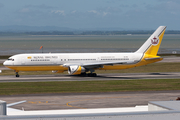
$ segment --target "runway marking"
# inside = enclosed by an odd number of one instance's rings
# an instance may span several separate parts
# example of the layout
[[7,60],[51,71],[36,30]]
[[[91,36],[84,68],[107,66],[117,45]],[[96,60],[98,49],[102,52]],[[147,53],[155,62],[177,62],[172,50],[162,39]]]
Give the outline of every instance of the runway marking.
[[83,101],[95,100],[102,99],[106,99],[119,98],[130,98],[130,96],[119,96],[117,97],[102,97],[90,99],[78,100],[68,102],[65,104],[69,107],[77,108],[82,109],[88,109],[86,108],[79,107],[77,106],[73,106],[69,104],[72,103]]
[[39,104],[37,103],[42,104],[44,104],[45,102],[45,104],[49,102],[47,100],[46,102],[38,101],[36,102],[30,101],[27,102],[33,104]]
[[[67,103],[66,102],[66,106],[75,108],[84,109],[88,109],[86,108],[85,108],[74,106],[68,104],[70,103],[79,101],[77,100],[78,101],[71,101]],[[80,101],[82,100],[78,100]]]
[[28,101],[28,103],[33,104],[45,104],[50,105],[54,105],[58,106],[56,105],[61,106],[66,106],[68,105],[61,104],[57,104],[51,103],[48,101],[44,102],[40,101],[35,102],[31,101]]
[[[83,109],[88,109],[86,108],[81,107],[70,105],[72,103],[83,101],[95,100],[102,99],[106,99],[119,98],[130,98],[130,96],[118,96],[116,97],[101,97],[89,99],[79,100],[71,101],[66,103],[66,105],[60,105],[61,106],[66,106],[74,108]],[[54,105],[58,105],[60,104],[50,104],[49,101],[41,102],[43,101],[38,101],[34,102],[32,101],[28,101],[28,103],[33,104],[45,104]]]

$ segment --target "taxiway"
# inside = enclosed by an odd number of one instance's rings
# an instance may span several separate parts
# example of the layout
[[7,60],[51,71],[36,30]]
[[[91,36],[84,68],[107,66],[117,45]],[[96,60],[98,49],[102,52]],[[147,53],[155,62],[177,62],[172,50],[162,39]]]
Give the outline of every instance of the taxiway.
[[180,96],[180,91],[178,90],[174,90],[169,91],[155,91],[135,92],[117,92],[97,93],[75,93],[47,94],[23,95],[1,96],[1,100],[5,101],[8,103],[12,103],[24,100],[28,101],[27,102],[13,106],[13,108],[20,109],[24,109],[25,111],[34,110],[45,110],[66,109],[79,109],[100,108],[107,108],[134,107],[137,105],[147,105],[149,100],[150,101],[169,101],[176,100],[176,98]]
[[22,75],[19,77],[15,77],[15,75],[7,76],[0,76],[0,82],[36,82],[53,81],[89,81],[106,80],[131,80],[148,79],[180,79],[180,73],[178,72],[165,72],[163,73],[120,73],[102,74],[98,74],[98,76],[96,77],[85,77],[73,75],[59,75],[61,74],[53,75]]

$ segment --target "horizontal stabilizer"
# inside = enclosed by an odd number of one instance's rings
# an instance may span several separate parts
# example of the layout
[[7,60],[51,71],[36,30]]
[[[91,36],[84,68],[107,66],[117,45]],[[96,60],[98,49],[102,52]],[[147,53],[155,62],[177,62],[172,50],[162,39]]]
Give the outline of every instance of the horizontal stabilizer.
[[161,57],[155,57],[153,58],[145,58],[145,60],[153,60],[160,59],[164,59]]

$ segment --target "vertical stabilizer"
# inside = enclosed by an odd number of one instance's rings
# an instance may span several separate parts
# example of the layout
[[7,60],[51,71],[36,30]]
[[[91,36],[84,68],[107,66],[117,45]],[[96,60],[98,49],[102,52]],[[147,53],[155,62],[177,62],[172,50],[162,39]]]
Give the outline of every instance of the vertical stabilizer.
[[164,33],[166,28],[166,26],[159,26],[157,29],[147,40],[136,52],[137,53],[142,53],[151,55],[156,56],[160,46],[161,42],[163,38]]

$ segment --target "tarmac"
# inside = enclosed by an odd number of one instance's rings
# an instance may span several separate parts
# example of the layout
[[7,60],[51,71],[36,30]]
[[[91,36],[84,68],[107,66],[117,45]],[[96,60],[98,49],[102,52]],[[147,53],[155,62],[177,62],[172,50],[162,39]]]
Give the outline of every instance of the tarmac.
[[120,73],[102,74],[98,74],[97,77],[84,77],[76,75],[64,75],[60,74],[52,75],[20,75],[20,77],[16,77],[11,75],[12,76],[0,76],[0,82],[37,82],[54,81],[90,81],[107,80],[133,80],[150,79],[180,79],[180,73],[178,72],[165,72],[161,73]]
[[176,100],[177,97],[180,97],[180,90],[172,91],[174,90],[170,91],[159,91],[139,92],[118,92],[98,93],[80,93],[52,94],[46,94],[26,95],[21,95],[5,96],[1,96],[1,98],[0,99],[7,102],[7,104],[16,102],[24,100],[27,100],[27,102],[13,106],[11,107],[14,108],[19,109],[27,111],[34,110],[46,110],[75,109],[79,109],[100,108],[113,108],[130,107],[134,107],[137,105],[147,105],[149,100],[150,101],[169,101]]
[[[169,101],[176,100],[177,97],[180,97],[180,91],[175,91],[171,90],[173,91],[160,91],[138,92],[119,92],[97,93],[85,93],[77,94],[79,93],[53,94],[47,94],[25,95],[1,96],[0,99],[7,102],[8,103],[12,103],[24,100],[27,100],[27,102],[13,106],[13,108],[19,109],[30,110],[44,110],[67,109],[77,109],[100,108],[105,108],[128,107],[133,107],[137,105],[147,105],[149,100],[150,101]],[[106,74],[100,74],[99,73],[97,77],[85,77],[65,75],[21,75],[18,79],[14,76],[0,76],[0,82],[30,82],[57,81],[78,81],[101,80],[130,80],[153,79],[164,79],[175,78],[179,79],[180,77],[180,73],[176,72],[171,72],[173,73],[128,73]],[[168,57],[161,61],[162,62],[180,62],[180,57]],[[0,67],[0,71],[8,68]],[[0,62],[2,62],[5,60],[1,60]]]

